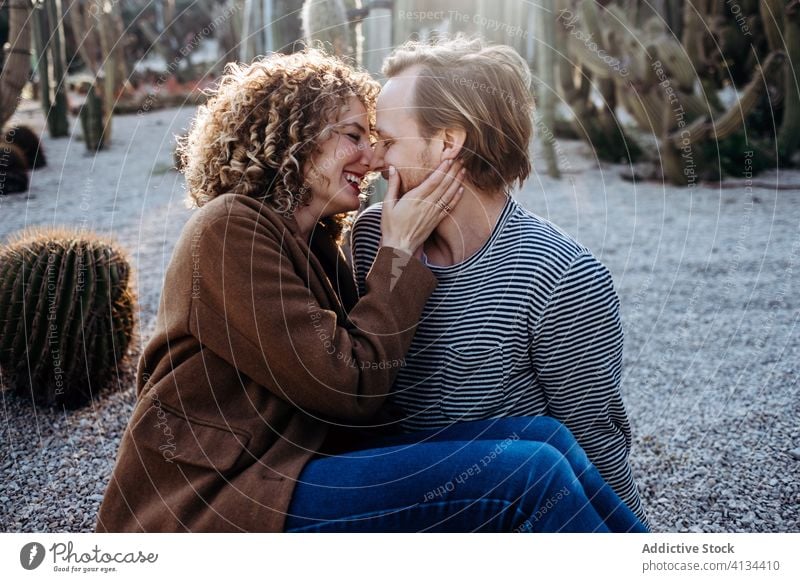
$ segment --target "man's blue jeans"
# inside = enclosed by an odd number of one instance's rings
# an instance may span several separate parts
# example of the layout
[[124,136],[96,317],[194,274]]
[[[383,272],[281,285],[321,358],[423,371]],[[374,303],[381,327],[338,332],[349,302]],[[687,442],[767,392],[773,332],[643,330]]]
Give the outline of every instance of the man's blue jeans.
[[371,438],[357,451],[312,460],[300,474],[284,529],[293,532],[329,531],[350,532],[647,532],[646,528],[606,483],[567,428],[550,417],[516,417],[454,424],[445,428],[406,434]]

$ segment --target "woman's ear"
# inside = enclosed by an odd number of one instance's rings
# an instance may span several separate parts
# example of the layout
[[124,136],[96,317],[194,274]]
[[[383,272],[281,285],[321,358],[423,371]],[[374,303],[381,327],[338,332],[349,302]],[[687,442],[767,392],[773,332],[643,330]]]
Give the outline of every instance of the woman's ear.
[[443,130],[442,143],[441,161],[448,160],[455,160],[462,150],[466,137],[466,131],[460,128],[447,128]]

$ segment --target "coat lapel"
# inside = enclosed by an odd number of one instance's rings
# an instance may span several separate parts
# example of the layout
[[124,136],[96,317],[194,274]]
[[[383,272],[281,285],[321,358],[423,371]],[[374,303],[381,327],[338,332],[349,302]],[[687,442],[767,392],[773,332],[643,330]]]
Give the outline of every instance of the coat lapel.
[[309,245],[299,231],[299,226],[293,217],[279,216],[287,229],[298,244],[302,254],[302,264],[296,264],[296,268],[305,270],[309,286],[316,297],[321,298],[315,287],[320,286],[328,301],[328,305],[322,305],[323,308],[333,309],[341,321],[346,321],[348,312],[357,299],[357,293],[352,273],[339,248],[331,238],[324,225],[318,224],[313,233]]

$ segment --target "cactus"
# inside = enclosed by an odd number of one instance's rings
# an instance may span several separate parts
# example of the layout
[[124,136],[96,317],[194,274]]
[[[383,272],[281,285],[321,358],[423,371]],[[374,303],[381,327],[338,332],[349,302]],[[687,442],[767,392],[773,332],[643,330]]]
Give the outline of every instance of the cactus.
[[[747,2],[735,15],[722,2],[685,3],[681,43],[676,39],[663,19],[658,16],[629,14],[614,2],[599,3],[594,0],[574,0],[580,17],[569,25],[581,27],[581,35],[571,34],[565,45],[569,54],[600,83],[614,82],[619,101],[631,114],[640,131],[658,139],[663,173],[674,184],[687,184],[697,168],[702,168],[701,178],[716,175],[731,166],[708,169],[716,161],[705,154],[716,149],[729,150],[731,145],[741,139],[741,129],[748,115],[761,115],[758,109],[768,85],[773,93],[778,88],[779,70],[790,71],[785,65],[785,56],[778,48],[777,38],[785,38],[790,62],[800,58],[800,20],[797,0],[784,9],[778,0],[766,0],[760,4],[762,18],[758,19],[759,3]],[[781,158],[787,161],[800,143],[800,99],[785,90],[791,79],[787,76],[783,83],[786,100],[778,143]],[[584,103],[575,105],[576,91],[569,89],[573,72],[567,71],[562,77],[565,95],[581,125],[589,129],[597,124],[598,110]],[[628,75],[617,74],[599,57],[601,50],[627,64]],[[764,20],[766,41],[747,36],[741,25]],[[731,84],[743,88],[734,104],[723,105],[719,90]],[[677,21],[677,11],[680,1],[661,5],[674,25]],[[612,143],[610,152],[596,151],[601,159],[612,160],[620,155]],[[588,130],[586,135],[595,146],[604,141]],[[760,128],[748,127],[749,137],[758,138]],[[729,55],[719,50],[719,42],[729,48]],[[692,168],[684,168],[682,158],[693,164]],[[707,29],[697,23],[709,23]],[[569,0],[561,0],[564,7]]]
[[113,243],[93,235],[60,229],[30,229],[18,234],[0,253],[0,367],[18,393],[31,397],[36,403],[74,408],[87,403],[113,377],[126,353],[135,329],[135,297],[130,283],[131,269],[123,252]]
[[672,38],[668,36],[662,36],[655,45],[655,50],[667,73],[674,78],[678,87],[687,92],[691,92],[694,86],[694,82],[697,74],[692,64],[682,46]]
[[105,142],[103,100],[97,95],[94,84],[89,87],[86,99],[81,109],[79,114],[82,126],[84,140],[88,150],[93,151],[103,149]]
[[800,7],[796,1],[787,6],[783,20],[785,45],[788,58],[788,63],[784,70],[784,81],[785,99],[782,123],[778,135],[778,148],[780,160],[787,162],[791,161],[791,157],[800,144],[800,96],[797,89],[797,75],[796,68],[800,58]]
[[785,60],[785,54],[781,52],[773,52],[762,65],[758,65],[751,81],[745,88],[736,104],[716,119],[709,127],[709,132],[717,140],[724,139],[740,128],[748,114],[752,111],[758,102],[765,88],[765,80],[770,78],[782,68]]
[[30,66],[30,28],[31,6],[29,2],[16,1],[3,3],[3,9],[8,11],[5,23],[0,22],[7,31],[7,42],[0,50],[0,95],[0,127],[12,116],[18,105],[20,95],[27,80]]
[[[613,162],[637,160],[642,152],[618,122],[614,111],[615,103],[614,87],[607,82],[620,72],[611,69],[608,64],[591,51],[583,40],[570,33],[572,24],[559,17],[566,10],[573,8],[567,0],[557,0],[554,14],[559,15],[554,24],[556,52],[559,56],[558,72],[560,88],[573,113],[575,131],[586,139],[600,159]],[[580,27],[586,23],[586,18],[592,19],[598,14],[592,7],[584,4],[577,12],[583,16],[579,19]],[[591,99],[591,87],[595,82],[604,99],[598,104]],[[593,39],[599,46],[603,46],[603,38],[613,38],[612,30]],[[617,51],[606,50],[607,54],[616,56]],[[584,39],[591,33],[584,30]],[[576,77],[576,68],[580,74]]]
[[561,174],[558,167],[558,163],[552,138],[555,122],[555,101],[553,92],[555,88],[554,68],[555,60],[555,30],[547,21],[546,14],[553,14],[555,7],[555,0],[543,0],[538,12],[539,22],[537,31],[542,41],[537,52],[538,62],[538,68],[540,72],[539,95],[539,101],[537,114],[545,133],[542,144],[548,175],[554,178],[560,178]]
[[43,111],[46,112],[50,111],[52,103],[50,92],[49,53],[47,42],[50,37],[50,29],[46,12],[42,5],[38,5],[32,12],[32,30],[35,49],[35,65],[38,71],[39,83],[38,91]]
[[305,0],[302,10],[302,27],[305,40],[308,44],[321,43],[331,54],[356,58],[355,47],[352,42],[353,37],[349,29],[346,6],[343,0]]
[[[276,0],[275,5],[275,14],[279,15],[273,26],[275,37],[275,47],[278,52],[285,53],[290,53],[295,51],[295,42],[302,38],[302,33],[300,13],[296,0]],[[229,20],[234,21],[237,19],[230,19]]]
[[783,48],[783,42],[781,38],[782,32],[784,28],[784,20],[783,15],[785,3],[784,0],[761,0],[760,5],[760,10],[762,25],[764,28],[764,32],[769,44],[770,50],[779,50]]
[[5,143],[12,143],[18,147],[24,154],[28,168],[35,169],[46,165],[46,159],[43,147],[39,138],[32,129],[23,125],[9,127],[3,135]]
[[38,3],[32,12],[33,18],[33,27],[42,104],[51,137],[63,137],[69,134],[69,128],[67,114],[67,99],[64,84],[66,65],[63,25],[60,20],[61,8],[60,0],[49,0]]
[[28,166],[25,154],[23,150],[13,143],[3,142],[0,146],[0,196],[13,193],[18,193],[27,191],[29,183],[28,172],[27,174]]
[[36,35],[37,55],[39,62],[39,69],[46,119],[51,137],[63,137],[69,135],[68,108],[65,83],[66,77],[66,64],[65,41],[61,0],[44,0],[33,10],[35,26],[39,30]]

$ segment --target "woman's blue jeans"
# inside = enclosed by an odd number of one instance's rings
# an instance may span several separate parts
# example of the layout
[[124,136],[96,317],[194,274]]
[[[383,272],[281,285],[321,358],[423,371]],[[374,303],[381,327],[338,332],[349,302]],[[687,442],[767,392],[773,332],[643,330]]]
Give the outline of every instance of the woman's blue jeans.
[[286,520],[285,531],[296,532],[645,532],[649,531],[603,479],[566,426],[549,417],[515,417],[454,424],[441,429],[366,439],[361,450],[311,460],[300,474]]

